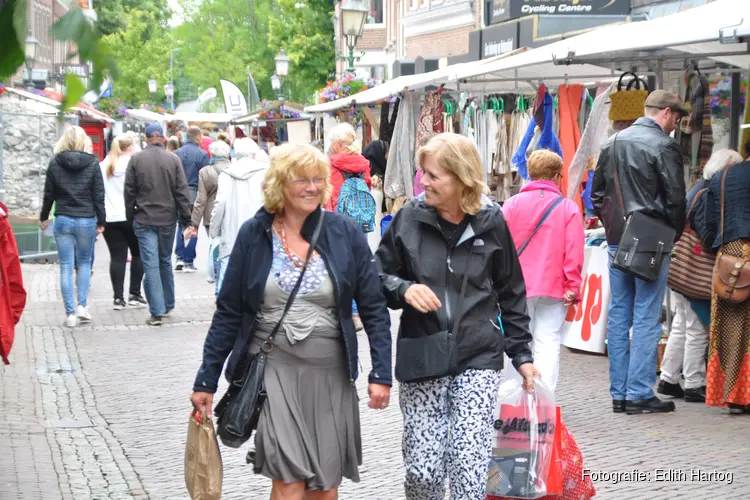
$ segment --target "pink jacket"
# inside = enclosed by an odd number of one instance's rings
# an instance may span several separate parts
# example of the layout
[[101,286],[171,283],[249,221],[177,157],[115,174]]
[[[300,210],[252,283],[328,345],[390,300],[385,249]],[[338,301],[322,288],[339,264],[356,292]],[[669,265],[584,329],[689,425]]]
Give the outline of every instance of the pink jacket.
[[[583,220],[578,207],[572,200],[565,199],[554,209],[534,236],[519,259],[525,280],[528,298],[537,297],[545,297],[563,299],[566,291],[573,291],[579,296],[582,279],[582,269],[584,257],[584,233]],[[551,181],[533,181],[522,188],[519,194],[509,199],[503,206],[503,213],[514,241],[517,250],[521,247],[536,226],[543,213],[562,194],[557,186]]]

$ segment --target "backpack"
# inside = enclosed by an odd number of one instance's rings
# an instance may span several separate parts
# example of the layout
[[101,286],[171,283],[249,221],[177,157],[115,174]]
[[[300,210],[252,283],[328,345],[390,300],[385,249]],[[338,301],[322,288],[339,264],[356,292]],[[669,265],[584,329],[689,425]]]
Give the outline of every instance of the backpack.
[[364,233],[374,232],[375,227],[376,203],[362,175],[341,172],[345,180],[341,188],[337,204],[337,212],[345,215],[355,220]]

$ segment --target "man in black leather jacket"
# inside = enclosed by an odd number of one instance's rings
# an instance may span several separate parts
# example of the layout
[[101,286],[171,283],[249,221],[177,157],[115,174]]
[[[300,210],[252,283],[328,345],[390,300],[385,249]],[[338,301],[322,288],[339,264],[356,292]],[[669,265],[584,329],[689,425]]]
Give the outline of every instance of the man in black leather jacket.
[[[636,211],[662,220],[676,230],[678,239],[685,227],[686,193],[681,153],[678,143],[669,136],[687,111],[677,95],[658,89],[649,95],[645,104],[645,116],[640,118],[629,128],[613,136],[602,149],[595,172],[591,197],[594,209],[605,227],[610,257],[610,264],[622,236],[626,217]],[[668,259],[664,261],[659,279],[652,284],[610,267],[610,281],[611,297],[608,315],[608,354],[610,362],[610,390],[613,400],[613,412],[635,414],[674,411],[674,403],[662,401],[654,395],[653,387],[656,382],[656,367],[658,343],[662,333],[660,321],[669,267]],[[616,171],[622,191],[622,201],[616,189],[614,179]],[[633,327],[632,340],[629,334]]]

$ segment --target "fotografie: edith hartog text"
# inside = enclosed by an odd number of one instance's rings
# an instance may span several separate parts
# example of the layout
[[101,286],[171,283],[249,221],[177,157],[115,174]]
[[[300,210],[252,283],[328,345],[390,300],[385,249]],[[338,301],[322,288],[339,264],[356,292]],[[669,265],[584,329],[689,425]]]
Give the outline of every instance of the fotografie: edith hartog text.
[[643,470],[635,469],[628,471],[618,471],[612,472],[599,470],[583,469],[582,474],[583,479],[590,478],[595,482],[609,482],[613,484],[624,482],[717,482],[729,484],[733,484],[733,472],[715,470],[697,469],[665,469]]

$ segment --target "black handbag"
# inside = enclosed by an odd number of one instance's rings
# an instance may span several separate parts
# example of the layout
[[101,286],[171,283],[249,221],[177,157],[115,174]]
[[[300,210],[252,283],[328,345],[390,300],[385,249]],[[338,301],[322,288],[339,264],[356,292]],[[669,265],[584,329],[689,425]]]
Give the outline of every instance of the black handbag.
[[[399,337],[397,341],[396,366],[395,372],[397,379],[401,382],[416,382],[436,379],[448,375],[455,366],[456,348],[455,322],[449,318],[443,330],[430,335],[414,338]],[[460,313],[463,300],[466,291],[469,271],[468,264],[464,275],[457,305],[456,314]]]
[[[653,282],[658,280],[664,259],[670,256],[673,247],[676,234],[676,230],[661,220],[636,211],[630,214],[625,221],[625,226],[611,266],[646,282]],[[616,134],[609,152],[614,171],[613,175],[616,193],[622,208],[622,213],[626,214],[615,155]]]
[[218,418],[217,433],[224,445],[233,448],[238,448],[251,437],[252,432],[257,428],[258,421],[267,396],[264,384],[264,373],[269,353],[273,348],[273,341],[296,297],[320,233],[325,212],[321,211],[319,219],[312,237],[304,265],[287,301],[283,312],[279,320],[268,337],[263,343],[258,353],[253,356],[244,370],[240,371],[242,376],[234,380],[216,407],[214,412]]

